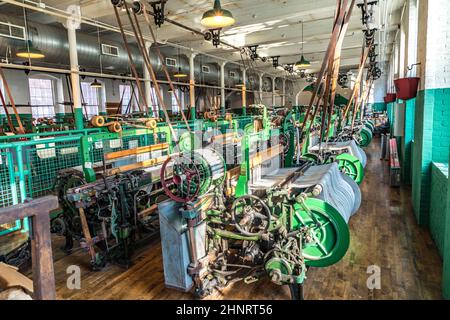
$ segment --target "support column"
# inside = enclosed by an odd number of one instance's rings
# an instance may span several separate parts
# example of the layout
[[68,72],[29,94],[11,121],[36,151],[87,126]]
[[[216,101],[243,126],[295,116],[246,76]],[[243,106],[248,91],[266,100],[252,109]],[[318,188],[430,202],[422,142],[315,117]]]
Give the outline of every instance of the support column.
[[83,114],[82,110],[81,93],[78,57],[77,50],[76,29],[79,28],[79,24],[75,23],[77,18],[74,16],[68,19],[67,24],[68,35],[69,49],[70,67],[71,73],[71,82],[74,108],[75,126],[76,129],[83,129],[84,127]]
[[[144,62],[143,66],[144,74],[144,79],[145,97],[148,104],[152,104],[152,98],[151,81],[150,74]],[[158,114],[153,114],[153,109],[151,105],[147,105],[149,106],[145,106],[145,110],[149,113],[148,114],[153,116],[154,117],[158,117]],[[145,42],[145,47],[147,51],[148,53],[152,45],[152,43],[148,41]]]
[[260,99],[259,103],[262,104],[263,104],[263,74],[259,74],[259,99]]
[[286,80],[287,79],[283,78],[282,83],[282,106],[285,107],[286,105]]
[[276,89],[276,77],[272,77],[272,107],[275,107],[276,101],[275,91]]
[[[412,99],[405,102],[404,109],[405,107],[404,116],[404,135],[401,139],[401,143],[402,151],[401,149],[402,168],[401,170],[402,182],[408,185],[411,185],[412,168],[411,166],[412,158],[412,142],[414,138],[414,118],[416,99]],[[406,20],[402,27],[407,35],[406,40],[406,53],[404,65],[404,69],[407,70],[407,67],[417,63],[417,26],[418,28],[417,19],[417,0],[408,0],[405,12]],[[415,76],[419,66],[412,69],[408,76]]]
[[247,101],[247,96],[246,85],[247,81],[246,68],[242,69],[242,101],[243,113],[244,117],[246,115]]
[[225,116],[226,110],[226,105],[225,107],[226,102],[225,97],[225,68],[226,62],[222,62],[220,65],[220,78],[221,96],[221,112],[222,116]]
[[195,84],[195,58],[196,54],[195,53],[191,53],[189,57],[190,75],[190,116],[191,120],[196,120],[196,111]]

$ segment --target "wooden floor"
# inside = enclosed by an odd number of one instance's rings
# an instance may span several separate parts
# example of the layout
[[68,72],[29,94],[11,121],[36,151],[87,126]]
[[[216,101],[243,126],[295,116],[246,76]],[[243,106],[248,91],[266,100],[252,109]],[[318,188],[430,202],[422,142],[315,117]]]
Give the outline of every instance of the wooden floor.
[[[411,190],[407,188],[401,189],[390,188],[387,183],[388,177],[387,164],[379,159],[379,140],[375,139],[367,151],[368,163],[366,170],[366,177],[362,185],[363,202],[358,214],[351,219],[351,246],[346,256],[340,263],[325,269],[310,269],[305,287],[305,299],[441,299],[441,262],[436,248],[427,230],[416,225],[411,206]],[[163,274],[161,247],[158,240],[135,255],[134,265],[126,271],[117,266],[110,265],[100,272],[92,272],[89,268],[89,257],[83,252],[78,252],[66,257],[59,248],[62,244],[61,239],[54,239],[54,252],[58,299],[192,299],[193,295],[165,288]],[[250,285],[238,283],[213,298],[220,299],[291,299],[287,287],[279,287],[266,279]],[[81,290],[69,290],[66,285],[67,276],[66,270],[69,265],[79,265],[82,271]],[[368,276],[367,267],[375,264],[381,268],[381,290],[368,291],[366,284]]]

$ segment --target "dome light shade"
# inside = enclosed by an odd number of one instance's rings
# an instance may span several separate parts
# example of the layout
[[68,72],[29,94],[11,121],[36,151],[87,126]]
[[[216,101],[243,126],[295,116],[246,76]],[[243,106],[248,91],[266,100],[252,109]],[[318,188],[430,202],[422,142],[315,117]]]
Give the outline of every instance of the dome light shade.
[[178,72],[173,75],[174,78],[186,78],[188,75],[182,72],[181,69],[182,68],[178,68]]
[[95,79],[90,85],[92,88],[101,88],[102,86],[102,84]]
[[300,61],[296,62],[295,67],[299,69],[303,69],[311,66],[311,64],[302,54]]
[[19,48],[16,54],[17,57],[29,59],[40,59],[45,57],[45,55],[38,49],[33,46],[31,41],[28,41],[28,46],[23,47]]
[[227,27],[232,25],[236,22],[231,12],[222,8],[219,0],[215,0],[214,4],[214,8],[205,12],[201,20],[201,24],[205,27],[209,29],[218,29]]

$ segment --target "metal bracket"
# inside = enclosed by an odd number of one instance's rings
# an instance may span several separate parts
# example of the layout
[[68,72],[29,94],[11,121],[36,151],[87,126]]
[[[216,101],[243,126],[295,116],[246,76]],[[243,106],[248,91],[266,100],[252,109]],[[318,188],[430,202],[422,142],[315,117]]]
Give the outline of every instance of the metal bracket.
[[155,24],[159,27],[161,27],[165,20],[165,5],[167,1],[168,0],[161,0],[157,1],[149,2],[153,9],[154,17]]
[[255,45],[251,46],[248,46],[248,48],[250,51],[250,58],[254,61],[259,58],[259,55],[257,54],[257,50],[259,46],[260,45]]
[[273,59],[272,60],[272,64],[274,68],[277,68],[279,65],[279,60],[280,56],[274,56],[269,58]]

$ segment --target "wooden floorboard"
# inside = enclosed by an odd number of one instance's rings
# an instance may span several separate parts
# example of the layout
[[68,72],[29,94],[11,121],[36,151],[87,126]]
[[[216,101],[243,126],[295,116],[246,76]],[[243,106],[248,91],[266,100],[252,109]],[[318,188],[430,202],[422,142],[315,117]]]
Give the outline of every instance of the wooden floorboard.
[[[365,179],[361,186],[363,197],[362,205],[359,211],[350,221],[351,237],[351,246],[344,259],[334,266],[323,269],[310,269],[305,286],[305,299],[349,299],[353,300],[380,299],[441,299],[441,282],[442,264],[435,245],[428,231],[416,224],[411,205],[411,188],[389,188],[388,183],[388,172],[387,163],[379,159],[379,140],[375,139],[367,150],[368,160]],[[164,287],[161,247],[158,239],[135,254],[133,266],[128,271],[114,265],[110,265],[100,272],[92,272],[89,267],[89,256],[84,252],[78,251],[67,257],[59,248],[63,243],[63,239],[54,238],[54,252],[57,295],[58,299],[171,299],[175,300],[192,299],[193,295]],[[237,283],[211,298],[219,299],[290,299],[289,290],[285,287],[280,287],[267,280],[261,280],[253,284]],[[67,279],[66,268],[71,265],[78,265],[81,269],[81,290],[68,290],[66,283]],[[372,291],[367,288],[367,267],[375,264],[381,268],[381,289]]]

